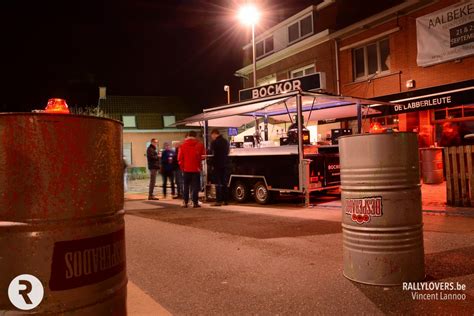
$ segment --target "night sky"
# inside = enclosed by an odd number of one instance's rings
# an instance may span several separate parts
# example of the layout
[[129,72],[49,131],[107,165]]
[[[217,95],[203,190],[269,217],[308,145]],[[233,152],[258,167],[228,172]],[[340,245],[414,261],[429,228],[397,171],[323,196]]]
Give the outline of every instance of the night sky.
[[[0,2],[1,48],[1,90],[0,111],[28,111],[34,108],[44,108],[49,97],[61,97],[66,99],[69,105],[84,106],[97,105],[98,85],[106,86],[110,95],[177,95],[187,98],[194,110],[226,103],[226,95],[222,85],[229,84],[232,88],[232,96],[234,100],[241,81],[232,74],[242,65],[242,47],[250,38],[249,28],[239,24],[235,16],[240,1],[161,0],[157,1],[146,0],[128,1],[124,0],[104,1],[33,1],[5,0]],[[321,1],[302,1],[269,0],[256,2],[264,13],[259,27],[264,30],[312,4],[316,4]]]

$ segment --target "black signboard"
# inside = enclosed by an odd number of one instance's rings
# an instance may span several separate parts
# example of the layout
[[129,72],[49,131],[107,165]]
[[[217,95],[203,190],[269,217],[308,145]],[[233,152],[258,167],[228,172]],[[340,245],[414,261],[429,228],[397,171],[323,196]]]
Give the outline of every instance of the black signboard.
[[411,98],[410,100],[392,101],[396,103],[391,109],[392,114],[398,114],[419,111],[427,110],[437,108],[442,108],[456,106],[464,104],[470,104],[474,99],[474,89],[470,89],[468,90],[460,91],[441,94],[430,96],[421,96],[418,98]]
[[309,75],[305,76],[287,80],[280,81],[275,83],[257,87],[241,90],[239,92],[239,97],[240,101],[252,99],[256,99],[270,96],[277,95],[299,90],[306,91],[310,91],[314,90],[325,89],[325,73],[316,73]]

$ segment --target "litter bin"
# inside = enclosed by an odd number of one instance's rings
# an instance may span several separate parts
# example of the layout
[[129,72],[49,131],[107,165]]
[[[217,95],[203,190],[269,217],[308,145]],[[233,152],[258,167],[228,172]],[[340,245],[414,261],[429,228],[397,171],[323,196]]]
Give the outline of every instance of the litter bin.
[[339,138],[341,182],[344,276],[356,282],[377,285],[398,285],[405,281],[416,281],[425,278],[421,202],[421,193],[419,181],[419,164],[417,138],[416,133],[387,133],[346,136]]
[[126,288],[127,284],[125,252],[123,198],[122,126],[119,121],[89,116],[39,113],[0,114],[0,310],[7,314],[21,312],[11,302],[11,297],[7,291],[17,276],[25,274],[34,275],[42,284],[44,295],[38,306],[27,313],[58,315],[73,313],[79,315],[126,315]]
[[430,148],[420,148],[421,154],[422,165],[421,163],[423,183],[428,184],[436,184],[444,182],[443,171],[443,160],[442,147],[434,147]]

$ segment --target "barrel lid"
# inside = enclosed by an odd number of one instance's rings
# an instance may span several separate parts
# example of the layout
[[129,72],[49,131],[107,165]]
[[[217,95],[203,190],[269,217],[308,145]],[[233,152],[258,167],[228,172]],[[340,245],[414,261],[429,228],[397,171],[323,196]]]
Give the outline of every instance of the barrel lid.
[[383,136],[395,134],[395,135],[406,134],[412,134],[417,135],[417,133],[415,132],[385,132],[383,133],[368,133],[360,134],[346,135],[338,137],[339,140],[343,138],[355,137],[368,136]]
[[0,117],[5,116],[31,116],[29,117],[37,116],[52,117],[61,118],[70,117],[74,118],[93,119],[105,120],[114,122],[123,125],[121,121],[110,118],[90,115],[71,114],[59,113],[58,114],[54,113],[34,112],[2,112],[4,113],[0,113]]

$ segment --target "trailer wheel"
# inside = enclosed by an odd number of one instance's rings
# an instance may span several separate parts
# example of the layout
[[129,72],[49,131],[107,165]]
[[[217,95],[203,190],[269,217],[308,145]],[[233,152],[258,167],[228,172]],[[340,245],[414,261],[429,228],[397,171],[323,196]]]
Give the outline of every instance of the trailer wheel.
[[260,181],[254,185],[254,197],[256,202],[260,204],[267,204],[269,203],[271,199],[271,195],[264,182]]
[[239,181],[237,181],[232,187],[232,196],[235,201],[239,203],[241,203],[245,202],[248,198],[249,194],[249,190],[247,186],[243,182]]

